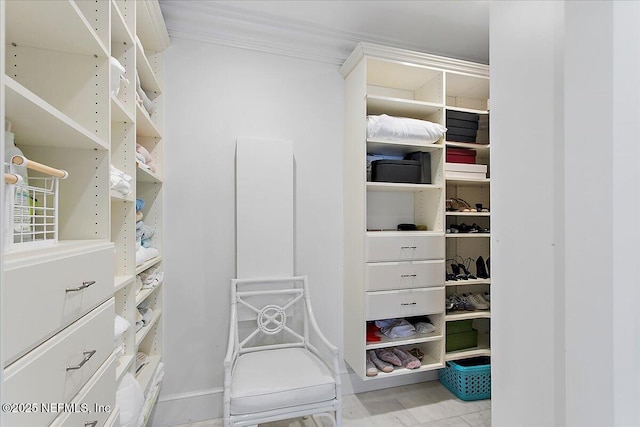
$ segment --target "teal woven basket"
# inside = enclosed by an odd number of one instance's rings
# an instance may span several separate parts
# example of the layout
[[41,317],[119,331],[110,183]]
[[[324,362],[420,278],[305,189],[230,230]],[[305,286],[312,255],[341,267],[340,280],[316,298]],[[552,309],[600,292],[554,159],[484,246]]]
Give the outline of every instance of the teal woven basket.
[[479,357],[476,358],[447,362],[447,367],[439,370],[439,379],[442,384],[459,398],[466,401],[487,399],[491,397],[491,380],[490,357]]

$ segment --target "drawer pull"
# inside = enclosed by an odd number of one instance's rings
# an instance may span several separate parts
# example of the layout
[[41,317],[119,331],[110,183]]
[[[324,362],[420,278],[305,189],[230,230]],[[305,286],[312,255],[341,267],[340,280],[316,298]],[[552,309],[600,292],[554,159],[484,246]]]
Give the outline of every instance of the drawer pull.
[[67,287],[66,292],[74,292],[82,290],[89,287],[96,283],[95,281],[84,281],[82,285],[76,288],[68,288]]
[[405,274],[401,275],[401,278],[415,277],[418,275],[414,274]]
[[415,249],[418,247],[416,246],[402,246],[401,249]]
[[87,427],[96,427],[98,422],[98,420],[96,420],[92,422],[86,422],[84,426]]
[[399,305],[407,306],[411,305],[415,305],[418,303],[414,302],[409,302],[411,303],[402,303]]
[[90,351],[85,351],[83,352],[84,358],[77,366],[68,366],[66,369],[67,371],[72,370],[76,370],[82,368],[96,352],[96,350],[92,350]]

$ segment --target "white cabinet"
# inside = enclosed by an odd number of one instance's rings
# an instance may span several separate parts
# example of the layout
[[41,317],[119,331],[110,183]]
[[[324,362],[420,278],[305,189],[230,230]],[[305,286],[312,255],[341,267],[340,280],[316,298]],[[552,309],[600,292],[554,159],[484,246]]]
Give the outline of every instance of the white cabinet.
[[[446,210],[446,199],[453,191],[466,196],[466,183],[454,188],[452,181],[446,179],[445,159],[447,149],[461,143],[448,142],[444,135],[435,142],[368,138],[367,116],[383,114],[422,120],[445,126],[448,111],[483,110],[486,117],[488,102],[488,66],[365,43],[361,43],[342,66],[341,72],[345,80],[344,212],[344,325],[344,355],[347,362],[364,381],[444,367],[445,358],[445,298],[450,289],[445,284],[446,259],[455,251],[452,238],[445,232],[452,216]],[[400,159],[412,152],[423,152],[424,166],[430,168],[430,179],[421,179],[422,183],[374,182],[371,178],[371,161],[379,159]],[[418,370],[398,369],[372,377],[366,377],[366,350],[399,345],[406,349],[416,347],[426,354]],[[384,319],[427,315],[436,330],[424,336],[418,334],[398,340],[382,337],[381,341],[367,341],[367,322]],[[475,203],[488,204],[488,190],[480,186],[482,195]],[[398,231],[399,224],[413,224],[418,229],[411,231]]]
[[[162,143],[162,51],[170,43],[157,1],[106,0],[93,2],[55,0],[0,2],[0,37],[3,47],[1,66],[2,118],[11,122],[16,144],[30,160],[68,171],[68,177],[59,183],[57,204],[47,205],[32,196],[30,212],[49,209],[57,213],[56,237],[40,243],[37,234],[28,243],[15,244],[0,238],[0,255],[2,262],[2,392],[4,402],[55,402],[65,404],[99,403],[108,407],[88,423],[98,425],[119,423],[114,393],[125,372],[135,372],[134,356],[138,350],[150,354],[149,363],[136,375],[149,400],[156,400],[159,386],[152,381],[162,358],[162,284],[137,292],[136,275],[155,268],[162,269]],[[63,411],[32,414],[2,413],[2,425],[71,425],[86,418]],[[132,323],[123,338],[123,356],[114,348],[114,321],[116,313]],[[112,188],[111,166],[132,178],[123,192]],[[142,257],[138,252],[136,228],[143,215],[145,245],[155,250]],[[135,330],[137,305],[152,308],[153,314],[139,332]],[[2,221],[7,221],[7,201],[11,201],[12,186],[5,184],[0,191],[3,202]],[[110,63],[113,56],[125,70],[121,78]],[[137,95],[136,70],[145,96]],[[136,199],[144,199],[144,207],[136,213]],[[137,156],[137,144],[144,149],[144,157]],[[29,171],[30,183],[39,173]]]

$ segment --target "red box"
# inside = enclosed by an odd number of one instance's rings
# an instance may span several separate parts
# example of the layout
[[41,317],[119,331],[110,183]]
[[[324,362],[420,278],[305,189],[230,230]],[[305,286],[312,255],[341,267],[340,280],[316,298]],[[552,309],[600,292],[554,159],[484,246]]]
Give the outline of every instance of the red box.
[[446,148],[446,162],[451,163],[459,163],[476,164],[476,151],[471,149],[451,148]]

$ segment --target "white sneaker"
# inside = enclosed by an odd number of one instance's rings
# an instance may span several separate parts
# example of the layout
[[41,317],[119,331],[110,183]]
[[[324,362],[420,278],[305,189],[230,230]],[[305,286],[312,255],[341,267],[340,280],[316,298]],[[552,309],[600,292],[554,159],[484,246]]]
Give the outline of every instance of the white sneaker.
[[485,303],[490,307],[490,298],[488,293],[485,293],[485,295],[479,294],[475,294],[475,296]]
[[463,294],[463,296],[467,297],[468,300],[475,309],[480,310],[485,310],[489,309],[489,306],[484,299],[480,298],[478,295],[474,294],[468,294],[470,295]]

